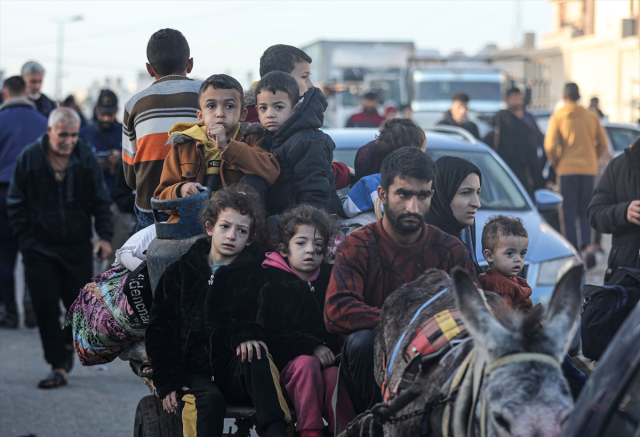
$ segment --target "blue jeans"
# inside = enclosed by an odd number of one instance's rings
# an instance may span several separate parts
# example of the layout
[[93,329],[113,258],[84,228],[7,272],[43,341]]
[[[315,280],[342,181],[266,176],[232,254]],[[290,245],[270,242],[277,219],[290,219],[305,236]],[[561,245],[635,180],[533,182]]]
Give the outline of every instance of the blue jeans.
[[[590,245],[591,241],[591,228],[587,214],[588,207],[593,194],[595,176],[589,175],[568,175],[564,176],[560,176],[560,188],[561,194],[564,198],[563,205],[565,236],[567,239],[578,251]],[[581,237],[581,244],[578,245],[576,221],[579,221]]]
[[[154,220],[153,213],[149,212],[145,212],[138,209],[137,205],[134,204],[134,211],[138,222],[135,229],[135,232],[138,232],[143,229],[154,224]],[[162,211],[158,211],[160,221],[166,222],[170,216],[166,213]]]

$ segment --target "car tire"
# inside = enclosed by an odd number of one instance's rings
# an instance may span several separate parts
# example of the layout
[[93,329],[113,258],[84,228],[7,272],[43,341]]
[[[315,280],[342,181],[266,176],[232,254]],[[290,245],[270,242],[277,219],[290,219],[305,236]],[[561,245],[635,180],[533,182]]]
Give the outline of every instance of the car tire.
[[161,401],[157,396],[149,395],[140,400],[136,410],[134,426],[134,437],[182,437],[182,422],[180,416],[176,414],[170,414],[163,410]]

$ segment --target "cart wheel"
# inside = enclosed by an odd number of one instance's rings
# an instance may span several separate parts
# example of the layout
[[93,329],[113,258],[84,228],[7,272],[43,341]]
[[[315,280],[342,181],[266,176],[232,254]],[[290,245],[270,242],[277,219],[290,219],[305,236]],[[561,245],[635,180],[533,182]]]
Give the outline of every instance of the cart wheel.
[[170,414],[164,411],[160,400],[157,396],[149,395],[142,398],[139,402],[136,411],[134,427],[134,437],[182,437],[182,422],[179,415],[174,414]]

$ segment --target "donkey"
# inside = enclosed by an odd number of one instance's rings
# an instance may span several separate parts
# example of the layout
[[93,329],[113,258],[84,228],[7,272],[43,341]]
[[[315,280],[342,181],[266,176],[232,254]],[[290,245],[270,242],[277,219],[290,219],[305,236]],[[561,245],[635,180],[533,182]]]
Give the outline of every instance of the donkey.
[[[464,270],[455,269],[450,278],[441,270],[427,270],[424,275],[393,293],[383,305],[375,343],[375,376],[379,384],[395,387],[402,377],[407,364],[400,353],[392,364],[390,359],[402,334],[407,332],[398,350],[405,351],[416,328],[429,318],[447,309],[457,308],[471,338],[456,345],[441,358],[424,365],[411,389],[420,388],[420,395],[397,413],[396,417],[425,408],[429,400],[438,395],[447,396],[450,382],[457,374],[457,370],[473,349],[473,359],[468,371],[475,380],[466,384],[479,386],[463,400],[464,382],[453,407],[451,431],[455,437],[482,436],[554,437],[559,435],[563,423],[568,416],[573,405],[573,399],[560,367],[569,345],[569,335],[574,331],[581,302],[580,288],[584,267],[580,265],[572,268],[563,276],[556,286],[544,316],[542,308],[538,306],[528,313],[517,313],[505,308],[500,298],[493,293],[485,292],[486,298]],[[419,436],[423,430],[423,415],[418,415],[407,420],[384,424],[384,436]],[[419,308],[427,301],[450,287],[422,311],[413,323],[409,322]],[[436,435],[441,435],[440,421],[431,417],[432,430],[438,428]],[[486,374],[493,364],[494,370]]]

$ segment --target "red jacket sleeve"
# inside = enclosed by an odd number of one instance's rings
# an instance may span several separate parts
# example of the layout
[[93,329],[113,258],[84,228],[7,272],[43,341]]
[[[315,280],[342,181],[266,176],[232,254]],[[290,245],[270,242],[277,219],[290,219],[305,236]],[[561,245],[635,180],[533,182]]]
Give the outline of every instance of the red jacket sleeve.
[[337,190],[339,190],[348,187],[350,184],[350,180],[351,174],[348,166],[341,162],[332,162],[331,164],[335,179],[335,185]]
[[366,248],[359,246],[353,237],[347,237],[338,248],[330,282],[326,293],[325,310],[325,326],[330,333],[341,334],[345,336],[362,329],[373,329],[377,326],[379,321],[380,309],[364,304],[364,287],[366,282],[367,260],[365,252]]

